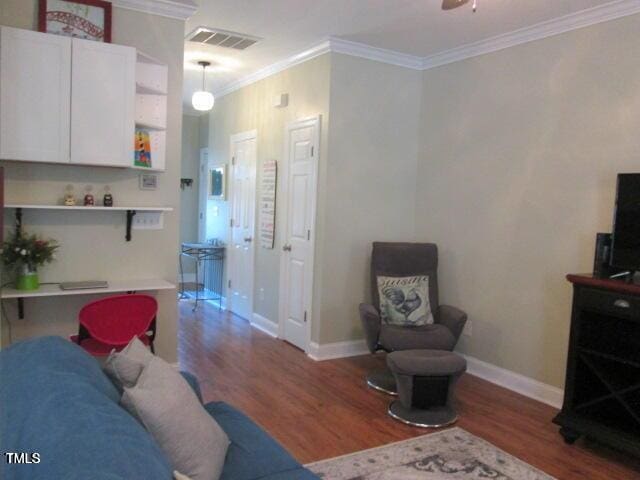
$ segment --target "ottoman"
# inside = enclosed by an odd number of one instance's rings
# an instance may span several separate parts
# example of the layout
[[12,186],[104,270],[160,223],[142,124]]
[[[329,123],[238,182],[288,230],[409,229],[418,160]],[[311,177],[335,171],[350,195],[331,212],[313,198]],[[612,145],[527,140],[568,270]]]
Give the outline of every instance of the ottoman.
[[466,361],[463,357],[448,351],[434,350],[406,350],[391,353],[387,355],[387,365],[395,377],[398,391],[398,399],[390,404],[388,412],[390,416],[404,423],[415,426],[435,428],[449,425],[457,420],[457,414],[453,405],[455,384],[462,373],[466,371]]

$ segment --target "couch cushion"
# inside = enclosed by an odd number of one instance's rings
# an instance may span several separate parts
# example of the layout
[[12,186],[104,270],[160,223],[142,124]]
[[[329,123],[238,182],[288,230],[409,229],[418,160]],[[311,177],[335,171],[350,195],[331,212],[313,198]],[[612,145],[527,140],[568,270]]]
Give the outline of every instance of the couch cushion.
[[299,463],[263,430],[242,413],[224,402],[213,402],[205,405],[205,409],[211,414],[227,434],[231,442],[227,453],[226,462],[222,473],[221,480],[248,480],[261,478],[286,479],[316,479],[317,477],[301,467]]
[[456,343],[456,339],[451,332],[446,326],[438,324],[432,324],[421,327],[402,327],[390,325],[382,325],[379,340],[380,345],[390,351],[416,349],[445,350],[452,351]]
[[139,423],[118,405],[119,394],[100,368],[99,363],[76,345],[59,337],[42,337],[37,339],[16,343],[0,353],[0,451],[5,452],[39,452],[40,464],[24,465],[8,465],[2,461],[0,475],[3,480],[38,480],[63,479],[124,480],[150,478],[161,480],[172,479],[172,470],[154,441]]

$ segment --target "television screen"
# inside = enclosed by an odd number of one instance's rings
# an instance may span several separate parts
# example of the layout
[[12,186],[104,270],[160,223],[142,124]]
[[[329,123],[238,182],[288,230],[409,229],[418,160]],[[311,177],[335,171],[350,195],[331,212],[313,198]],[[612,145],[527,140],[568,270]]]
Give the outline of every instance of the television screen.
[[618,174],[616,203],[612,242],[611,266],[627,270],[640,270],[640,173],[635,174]]

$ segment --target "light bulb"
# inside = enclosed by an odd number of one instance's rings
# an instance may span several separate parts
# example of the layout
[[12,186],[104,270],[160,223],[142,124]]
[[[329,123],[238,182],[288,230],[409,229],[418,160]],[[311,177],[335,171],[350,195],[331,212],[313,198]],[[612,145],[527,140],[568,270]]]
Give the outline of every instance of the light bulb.
[[214,105],[215,100],[213,95],[209,92],[203,91],[198,91],[193,94],[192,99],[192,104],[194,109],[200,111],[208,111],[212,109]]

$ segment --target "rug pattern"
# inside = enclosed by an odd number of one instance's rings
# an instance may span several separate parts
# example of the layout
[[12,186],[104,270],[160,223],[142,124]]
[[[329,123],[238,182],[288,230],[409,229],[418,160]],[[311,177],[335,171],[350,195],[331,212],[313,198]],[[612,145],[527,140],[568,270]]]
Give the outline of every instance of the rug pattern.
[[310,470],[325,480],[514,480],[556,480],[550,476],[499,449],[488,442],[457,427],[384,446],[307,465]]

